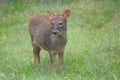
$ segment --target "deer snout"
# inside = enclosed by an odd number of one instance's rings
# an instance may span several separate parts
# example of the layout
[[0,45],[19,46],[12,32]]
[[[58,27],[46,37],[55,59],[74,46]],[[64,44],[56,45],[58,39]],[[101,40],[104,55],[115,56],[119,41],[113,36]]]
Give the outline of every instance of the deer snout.
[[52,30],[52,32],[54,35],[58,34],[59,31],[57,30]]

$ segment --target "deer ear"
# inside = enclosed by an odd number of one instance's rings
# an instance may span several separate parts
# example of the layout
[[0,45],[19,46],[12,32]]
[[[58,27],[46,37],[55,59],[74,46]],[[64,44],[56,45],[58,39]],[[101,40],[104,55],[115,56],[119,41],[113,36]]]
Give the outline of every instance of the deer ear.
[[68,18],[69,17],[71,13],[70,10],[66,10],[63,12],[63,16],[66,18]]
[[48,17],[51,19],[55,16],[55,13],[51,11],[47,10]]

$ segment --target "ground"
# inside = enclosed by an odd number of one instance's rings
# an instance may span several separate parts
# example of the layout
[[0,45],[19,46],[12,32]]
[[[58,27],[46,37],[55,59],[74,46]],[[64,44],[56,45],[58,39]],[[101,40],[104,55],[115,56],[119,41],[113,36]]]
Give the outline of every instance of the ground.
[[[0,80],[119,80],[120,78],[119,73],[120,75],[120,14],[119,5],[120,1],[111,1],[113,0],[100,1],[94,0],[90,1],[90,0],[83,1],[79,0],[81,1],[74,1],[68,4],[67,3],[63,4],[57,3],[57,2],[53,5],[52,3],[48,4],[43,3],[45,4],[34,3],[30,5],[20,4],[20,2],[16,3],[14,3],[14,2],[9,5],[2,6],[0,9],[1,10],[0,14],[1,16],[0,21]],[[58,60],[58,58],[56,55],[56,73],[51,75],[51,71],[49,55],[46,51],[42,50],[41,53],[41,63],[38,67],[36,71],[34,69],[33,62],[33,58],[32,47],[28,30],[28,26],[29,20],[31,16],[43,14],[47,14],[47,10],[51,10],[57,12],[57,13],[61,13],[66,9],[70,9],[71,11],[71,15],[69,19],[68,20],[68,33],[67,31],[68,38],[68,42],[65,50],[64,61],[65,70],[65,74],[63,76],[60,72]],[[15,4],[19,5],[17,7],[13,7],[17,5]],[[24,7],[19,7],[21,5]]]

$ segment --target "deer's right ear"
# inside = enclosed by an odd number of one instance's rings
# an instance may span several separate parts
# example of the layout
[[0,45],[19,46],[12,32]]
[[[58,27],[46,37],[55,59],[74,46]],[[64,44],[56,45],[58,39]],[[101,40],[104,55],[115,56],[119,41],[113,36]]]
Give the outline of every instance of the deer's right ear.
[[55,16],[55,13],[51,11],[47,10],[48,17],[51,19]]

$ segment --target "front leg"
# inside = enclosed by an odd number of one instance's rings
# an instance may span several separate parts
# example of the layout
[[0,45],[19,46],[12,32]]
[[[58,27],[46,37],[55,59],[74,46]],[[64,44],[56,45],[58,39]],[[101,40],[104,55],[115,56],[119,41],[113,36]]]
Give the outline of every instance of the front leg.
[[52,50],[51,52],[49,52],[51,64],[52,72],[53,74],[55,71],[55,54]]
[[59,55],[59,62],[62,75],[63,73],[64,75],[64,61],[63,60],[64,52],[60,52]]

